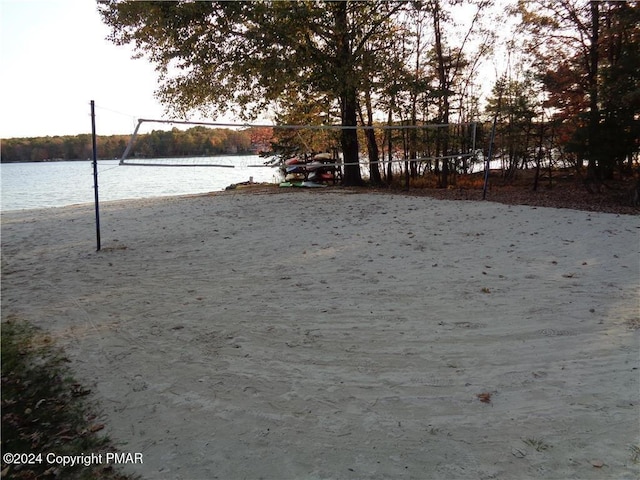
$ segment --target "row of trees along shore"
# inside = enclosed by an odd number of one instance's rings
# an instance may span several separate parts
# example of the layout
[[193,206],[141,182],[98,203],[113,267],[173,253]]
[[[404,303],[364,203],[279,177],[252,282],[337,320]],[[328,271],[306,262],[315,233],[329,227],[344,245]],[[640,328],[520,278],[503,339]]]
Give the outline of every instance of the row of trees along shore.
[[[111,29],[108,39],[118,45],[133,45],[137,55],[154,64],[159,72],[158,97],[179,119],[196,111],[212,119],[229,112],[248,122],[267,111],[275,112],[277,124],[338,124],[348,127],[372,125],[377,120],[391,125],[460,124],[497,119],[496,154],[503,157],[510,172],[551,158],[574,166],[591,182],[603,182],[615,175],[629,175],[640,148],[640,5],[638,1],[576,0],[465,0],[370,1],[152,2],[105,0],[97,3],[102,20]],[[379,146],[385,144],[384,131],[347,129],[339,131],[337,143],[346,163],[356,164],[363,150],[370,161],[371,183],[382,183]],[[411,176],[434,172],[442,188],[454,181],[459,162],[453,157],[434,160],[424,169],[411,162]],[[446,157],[460,153],[446,135],[429,150],[433,156]],[[480,96],[487,86],[481,67],[498,70],[486,107],[480,105]],[[361,170],[355,165],[345,166],[343,180],[346,185],[362,184]],[[408,134],[404,150],[410,160],[421,156],[415,136]],[[477,146],[487,151],[489,138],[484,127]],[[496,65],[508,58],[508,65]]]
[[[406,159],[410,175],[436,174],[440,187],[448,187],[470,164],[455,157],[471,148],[466,125],[478,122],[476,148],[488,153],[492,120],[497,124],[493,153],[502,163],[504,176],[514,176],[522,168],[549,166],[575,167],[589,186],[634,173],[640,149],[640,2],[572,0],[467,0],[319,2],[147,2],[107,0],[98,3],[99,13],[110,30],[109,40],[119,45],[132,44],[140,56],[155,64],[159,73],[158,97],[178,119],[197,112],[212,118],[230,112],[247,122],[266,111],[274,112],[275,123],[303,125],[338,124],[348,128],[332,132],[276,130],[267,135],[275,148],[290,151],[341,151],[345,163],[343,180],[346,185],[362,184],[361,169],[355,165],[361,157],[370,159],[370,180],[374,185],[392,181],[394,171],[382,161],[400,155]],[[221,153],[252,153],[267,149],[264,131],[260,141],[253,140],[251,131],[214,130],[198,127],[185,131],[155,131],[140,138],[134,154],[148,156],[207,155]],[[3,140],[2,161],[91,157],[89,137]],[[481,65],[491,64],[497,56],[509,58],[508,67],[494,82],[485,105],[479,105],[485,77],[479,74]],[[355,130],[354,126],[452,124],[435,136],[428,130],[389,131],[381,129]],[[99,138],[99,156],[109,158],[120,156],[129,137],[116,136]],[[425,162],[411,161],[425,157],[441,157]]]
[[[271,129],[259,128],[252,128],[240,130],[207,128],[202,125],[185,130],[174,129],[168,130],[155,130],[137,137],[133,155],[152,158],[194,156],[203,156],[237,154],[255,154],[269,146],[272,133]],[[55,136],[28,138],[14,138],[2,140],[1,159],[3,163],[20,162],[33,162],[59,160],[85,160],[92,157],[92,138],[88,133],[74,136]],[[99,159],[112,159],[121,157],[130,139],[130,135],[97,136],[97,150]]]

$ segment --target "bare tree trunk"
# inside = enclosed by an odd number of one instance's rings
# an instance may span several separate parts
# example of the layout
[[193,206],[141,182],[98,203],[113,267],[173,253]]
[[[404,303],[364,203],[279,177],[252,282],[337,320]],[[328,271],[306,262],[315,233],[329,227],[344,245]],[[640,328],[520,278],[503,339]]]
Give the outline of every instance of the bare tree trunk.
[[[357,90],[354,84],[353,66],[347,20],[347,2],[336,2],[334,11],[335,23],[335,29],[337,37],[337,69],[339,73],[342,86],[340,93],[341,123],[343,127],[357,127]],[[360,170],[357,132],[356,128],[348,128],[341,131],[341,145],[344,157],[344,166],[343,183],[348,186],[359,186],[363,184]]]
[[[417,129],[413,128],[409,130],[409,153],[410,163],[409,165],[411,178],[417,178],[418,174],[417,169],[417,163],[415,160],[417,157]],[[411,126],[414,127],[417,125],[417,105],[418,95],[417,88],[414,81],[410,96],[411,98]],[[418,81],[421,54],[416,54],[415,75],[415,80]],[[418,35],[416,41],[417,43],[415,51],[420,52],[420,35]]]
[[590,4],[591,16],[591,33],[589,55],[588,76],[590,104],[588,133],[589,135],[589,143],[588,152],[589,152],[587,177],[588,181],[602,181],[597,144],[598,138],[599,126],[598,87],[597,80],[599,58],[598,54],[599,32],[599,2],[595,0],[591,0]]
[[[417,128],[411,128],[408,133],[409,133],[409,139],[410,177],[413,178],[417,178],[418,174],[417,169],[417,160],[416,162],[417,154]],[[417,124],[417,113],[416,111],[417,95],[413,95],[412,103],[411,118],[411,126],[415,127]]]
[[[367,141],[367,145],[371,178],[370,178],[372,185],[382,185],[382,180],[379,168],[379,151],[376,139],[374,128],[369,128],[364,131]],[[373,111],[370,91],[368,87],[365,90],[365,99],[367,114],[366,126],[373,127]],[[362,117],[362,112],[360,112],[361,118],[361,123],[365,124],[364,120]]]
[[[434,0],[433,5],[433,18],[435,41],[435,49],[437,60],[437,68],[439,83],[439,89],[441,94],[440,113],[440,121],[445,124],[449,124],[449,101],[448,84],[442,42],[442,34],[440,24],[440,4],[439,0]],[[442,169],[440,179],[440,188],[447,188],[449,180],[449,161],[445,157],[442,161]],[[442,154],[447,156],[448,146],[448,131],[446,131],[441,143],[442,147]],[[442,132],[439,128],[437,132]]]
[[541,119],[539,139],[537,156],[536,157],[536,166],[533,190],[537,192],[538,186],[541,166],[541,162],[543,157],[543,151],[544,129],[544,112]]
[[[393,138],[392,140],[393,132],[391,129],[386,130],[388,148],[388,159],[386,179],[388,185],[391,185],[393,178]],[[391,98],[391,103],[389,107],[387,123],[388,126],[392,126],[394,98]]]

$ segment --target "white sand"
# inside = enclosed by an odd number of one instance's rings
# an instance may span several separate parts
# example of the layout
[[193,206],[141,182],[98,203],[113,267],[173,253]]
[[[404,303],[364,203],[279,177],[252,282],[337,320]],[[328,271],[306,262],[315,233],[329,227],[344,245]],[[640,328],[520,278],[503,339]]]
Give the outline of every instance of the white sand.
[[[270,194],[226,194],[105,204],[102,208],[103,251],[96,253],[92,205],[2,215],[2,318],[23,318],[47,330],[67,351],[78,378],[91,388],[102,408],[107,432],[124,452],[143,452],[144,464],[127,468],[149,479],[525,479],[631,479],[640,477],[640,461],[632,449],[640,447],[639,350],[639,217],[464,201],[452,202],[406,196],[312,190]],[[482,393],[490,393],[490,404],[479,400]]]

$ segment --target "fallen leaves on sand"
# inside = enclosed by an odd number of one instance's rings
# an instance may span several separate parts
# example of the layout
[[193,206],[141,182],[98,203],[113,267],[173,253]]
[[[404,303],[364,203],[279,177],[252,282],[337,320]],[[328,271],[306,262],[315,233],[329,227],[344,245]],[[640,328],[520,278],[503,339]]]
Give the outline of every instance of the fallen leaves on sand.
[[105,427],[105,425],[101,423],[97,424],[94,424],[89,427],[88,431],[92,433],[94,433],[104,429]]
[[[49,451],[64,457],[83,455],[85,451],[100,453],[106,450],[113,450],[107,438],[96,433],[106,428],[103,423],[94,422],[96,416],[83,399],[92,391],[74,382],[66,365],[68,361],[65,355],[49,341],[43,342],[41,331],[20,319],[10,319],[2,323],[1,361],[2,451],[13,453],[32,453],[44,457]],[[63,478],[67,479],[122,480],[133,478],[124,476],[114,469],[107,471],[99,464],[89,466],[51,465],[44,461],[35,461],[31,464],[6,463],[5,459],[15,457],[4,457],[0,469],[0,478],[31,479]]]
[[[534,169],[530,171],[524,170],[519,173],[519,179],[508,182],[502,182],[494,178],[487,196],[488,201],[498,202],[510,205],[523,205],[559,208],[569,208],[586,211],[606,212],[620,214],[638,215],[638,206],[630,206],[628,200],[624,194],[633,185],[634,179],[630,177],[623,180],[608,183],[607,191],[590,193],[585,187],[582,181],[570,174],[568,170],[559,169],[553,172],[553,188],[532,190]],[[449,189],[435,188],[411,188],[411,195],[419,195],[448,200],[481,200],[483,195],[482,182],[466,181],[463,176],[457,178],[458,188]],[[466,177],[476,180],[477,174]],[[492,172],[495,177],[497,172]]]
[[479,400],[484,403],[491,403],[491,399],[492,395],[490,392],[484,392],[476,395]]
[[625,323],[629,329],[633,330],[637,330],[640,329],[640,318],[631,318],[633,319],[626,320]]
[[81,384],[75,383],[71,386],[71,392],[74,397],[77,397],[89,395],[92,391],[89,389],[84,388]]

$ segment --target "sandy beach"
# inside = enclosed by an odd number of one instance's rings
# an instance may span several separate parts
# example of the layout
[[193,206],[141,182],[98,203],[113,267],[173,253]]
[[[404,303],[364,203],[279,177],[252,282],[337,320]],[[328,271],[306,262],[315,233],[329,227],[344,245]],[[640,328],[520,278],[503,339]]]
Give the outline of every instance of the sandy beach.
[[106,203],[101,206],[102,250],[96,253],[93,205],[2,213],[2,319],[24,319],[44,329],[67,353],[76,377],[92,390],[108,434],[123,452],[141,452],[145,463],[125,467],[147,479],[635,479],[640,477],[640,310],[640,216],[481,202],[447,201],[399,194],[355,193],[339,188],[264,193],[225,192],[221,194]]

